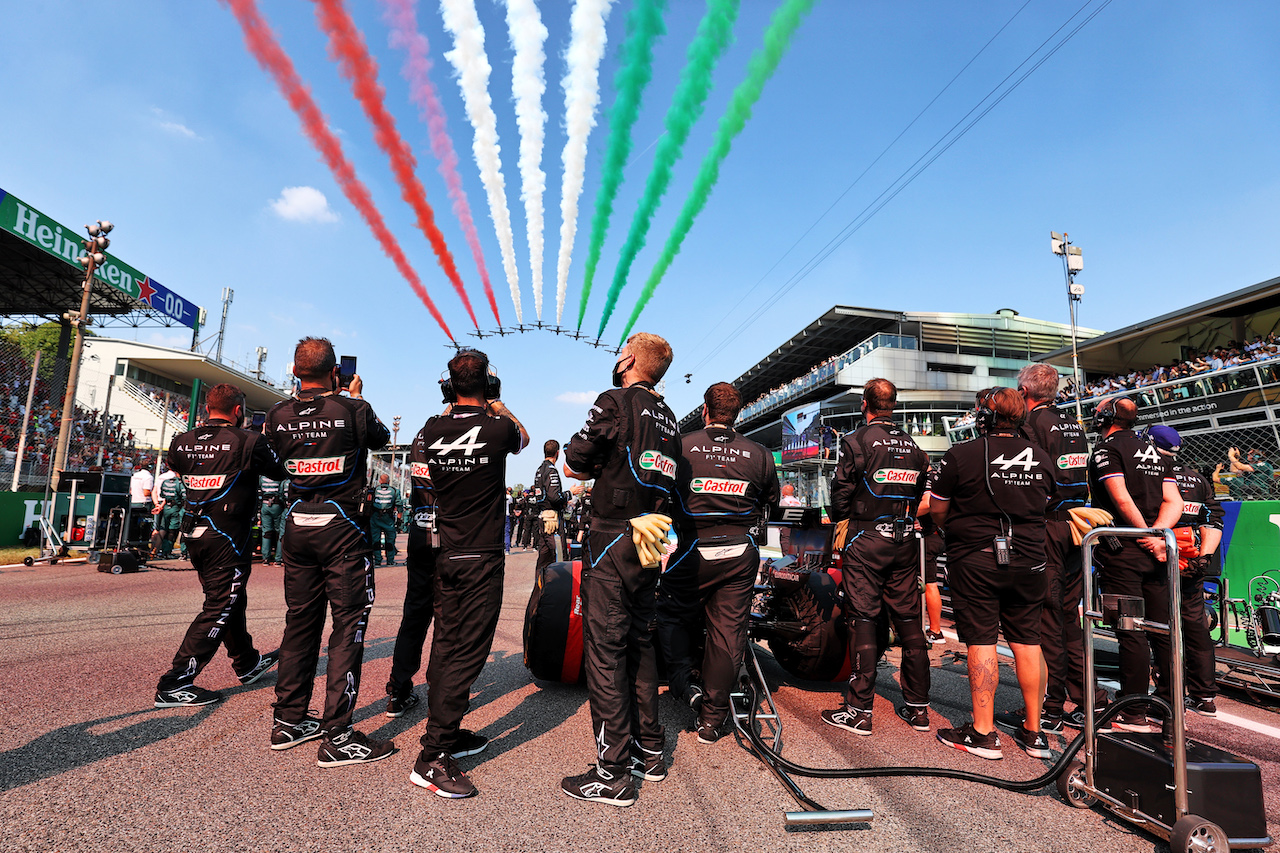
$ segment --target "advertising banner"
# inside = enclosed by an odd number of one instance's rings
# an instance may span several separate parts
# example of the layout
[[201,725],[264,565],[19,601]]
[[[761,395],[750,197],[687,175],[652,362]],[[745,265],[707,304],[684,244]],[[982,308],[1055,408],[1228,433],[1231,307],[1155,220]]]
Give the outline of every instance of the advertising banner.
[[[86,251],[80,242],[87,237],[81,231],[63,226],[0,188],[0,229],[16,236],[78,270],[82,269],[77,260]],[[107,253],[107,262],[95,270],[95,277],[101,284],[121,292],[190,328],[195,328],[199,315],[199,306],[181,297],[163,285]]]
[[790,410],[783,415],[783,441],[781,458],[784,463],[817,457],[821,450],[821,434],[820,403],[813,403]]

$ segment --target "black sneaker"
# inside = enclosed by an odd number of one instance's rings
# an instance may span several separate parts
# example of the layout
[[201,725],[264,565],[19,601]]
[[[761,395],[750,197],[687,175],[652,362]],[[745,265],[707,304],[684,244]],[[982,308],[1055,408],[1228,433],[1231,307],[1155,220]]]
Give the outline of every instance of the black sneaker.
[[248,672],[242,675],[237,675],[239,682],[243,685],[249,685],[254,683],[264,676],[268,672],[277,665],[279,658],[279,651],[260,654],[260,658],[258,664]]
[[946,637],[941,632],[937,632],[930,630],[926,630],[925,635],[929,644],[946,644]]
[[662,755],[651,756],[647,754],[643,757],[636,755],[632,755],[630,771],[632,776],[646,781],[659,782],[665,780],[668,775],[668,769]]
[[1211,697],[1196,697],[1188,696],[1185,700],[1185,707],[1195,713],[1208,717],[1217,717],[1216,701]]
[[208,705],[221,701],[223,697],[221,693],[209,690],[193,685],[189,685],[169,690],[157,690],[155,697],[155,708],[193,707]]
[[958,750],[970,753],[989,760],[999,760],[1003,758],[998,734],[995,730],[985,735],[977,733],[971,722],[955,729],[945,728],[937,731],[937,739],[943,744]]
[[620,807],[628,807],[634,804],[638,797],[636,789],[629,776],[622,778],[614,778],[607,773],[602,774],[597,766],[593,766],[587,773],[578,776],[566,777],[561,784],[562,791],[572,798],[586,801],[599,802]]
[[404,696],[398,696],[392,695],[388,697],[385,715],[390,718],[397,718],[401,716],[409,710],[419,704],[420,700],[416,693],[412,691]]
[[1143,711],[1127,710],[1121,712],[1112,719],[1111,726],[1116,731],[1143,733],[1152,733],[1159,731],[1159,727],[1152,722]]
[[[1003,728],[1015,733],[1024,727],[1025,719],[1025,709],[1021,708],[1016,711],[996,713],[994,719],[996,724]],[[1064,729],[1064,716],[1045,712],[1041,713],[1041,731],[1045,734],[1061,734]]]
[[305,742],[313,740],[323,735],[322,722],[319,718],[310,715],[297,723],[286,722],[276,719],[273,725],[270,748],[277,751],[286,750]]
[[468,777],[458,766],[455,759],[448,753],[442,752],[426,763],[419,757],[411,774],[410,779],[413,784],[431,791],[442,798],[459,799],[473,796],[479,793]]
[[698,742],[704,744],[711,744],[716,742],[724,736],[725,732],[723,723],[719,724],[714,724],[700,720],[696,728]]
[[[1084,729],[1085,713],[1083,707],[1078,707],[1070,712],[1064,713],[1062,720],[1065,726],[1075,729]],[[1097,733],[1109,733],[1113,731],[1111,722],[1099,726],[1096,721],[1108,706],[1104,705],[1095,708],[1095,724]],[[1042,731],[1046,729],[1042,720]]]
[[460,729],[450,752],[452,758],[457,759],[474,755],[484,751],[487,747],[489,742],[488,738],[466,729]]
[[1020,725],[1013,733],[1013,738],[1016,744],[1022,748],[1030,757],[1046,759],[1051,757],[1047,740],[1043,732],[1033,732]]
[[692,681],[686,693],[686,698],[690,707],[693,711],[695,715],[699,715],[701,710],[705,692],[701,684]]
[[903,704],[896,709],[897,716],[904,721],[912,728],[918,731],[926,732],[930,730],[930,722],[927,706],[918,706]]
[[842,708],[820,712],[821,719],[828,724],[864,736],[872,735],[872,711],[843,707]]
[[362,733],[353,729],[349,729],[341,734],[325,738],[318,749],[317,756],[317,765],[321,767],[334,767],[362,763],[368,763],[388,758],[397,751],[392,741],[371,739]]

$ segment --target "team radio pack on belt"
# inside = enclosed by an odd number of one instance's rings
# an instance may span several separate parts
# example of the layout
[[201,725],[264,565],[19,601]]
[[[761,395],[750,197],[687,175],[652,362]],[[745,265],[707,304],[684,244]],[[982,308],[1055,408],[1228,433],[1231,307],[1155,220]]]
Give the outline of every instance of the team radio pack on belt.
[[[1181,703],[1170,706],[1152,695],[1122,697],[1097,714],[1091,691],[1085,691],[1085,727],[1044,774],[1029,780],[1011,780],[948,768],[910,767],[814,768],[796,764],[782,757],[782,724],[751,642],[732,698],[734,722],[739,743],[767,766],[804,810],[784,813],[786,824],[862,824],[874,818],[868,809],[829,810],[806,795],[790,776],[819,778],[925,777],[955,779],[1030,794],[1052,785],[1070,806],[1086,809],[1099,802],[1111,812],[1168,840],[1174,853],[1269,845],[1260,769],[1252,762],[1186,738]],[[821,524],[818,509],[778,508],[770,526],[786,531],[783,557],[763,560],[749,623],[749,638],[766,641],[777,662],[789,674],[809,680],[841,681],[849,675],[846,631],[839,608],[840,558],[832,549],[837,525]],[[529,602],[524,627],[525,664],[537,680],[574,683],[582,679],[581,562],[551,564],[537,581]],[[1103,595],[1101,611],[1089,610],[1085,618],[1086,684],[1094,679],[1093,627],[1096,622],[1120,629],[1168,633],[1172,638],[1175,660],[1180,660],[1182,641],[1178,607],[1180,597],[1177,540],[1172,531],[1092,527],[1093,516],[1079,518],[1086,566],[1099,539],[1165,536],[1167,545],[1171,608],[1168,624],[1142,618],[1142,599]],[[1152,702],[1164,711],[1164,733],[1105,732],[1106,724],[1125,708]],[[1172,695],[1182,696],[1182,667],[1172,667]],[[1091,579],[1086,571],[1086,601],[1092,600]],[[1075,758],[1084,747],[1085,762]]]

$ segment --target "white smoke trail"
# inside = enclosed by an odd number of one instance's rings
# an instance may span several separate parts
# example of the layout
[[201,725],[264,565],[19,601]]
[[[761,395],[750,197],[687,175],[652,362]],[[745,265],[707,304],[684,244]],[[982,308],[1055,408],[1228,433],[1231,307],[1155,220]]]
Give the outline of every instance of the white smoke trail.
[[513,49],[512,84],[520,141],[519,167],[522,177],[521,197],[525,208],[531,267],[531,283],[538,321],[542,319],[543,293],[544,220],[543,199],[547,179],[541,165],[547,116],[542,107],[542,98],[546,90],[544,73],[545,57],[544,45],[548,34],[533,0],[507,0],[507,19],[510,41]]
[[564,170],[561,206],[560,244],[557,276],[557,325],[561,322],[566,296],[571,257],[577,228],[578,205],[583,186],[588,139],[596,120],[596,111],[600,98],[598,69],[606,44],[606,21],[614,0],[577,0],[571,16],[571,40],[566,56],[567,72],[561,83],[565,93],[566,130],[567,138],[562,155]]
[[518,322],[522,322],[522,311],[517,268],[515,262],[512,230],[501,166],[499,140],[488,87],[491,70],[484,48],[484,31],[477,14],[473,0],[440,0],[443,23],[454,39],[454,49],[443,55],[454,66],[468,117],[474,128],[473,153],[485,187]]

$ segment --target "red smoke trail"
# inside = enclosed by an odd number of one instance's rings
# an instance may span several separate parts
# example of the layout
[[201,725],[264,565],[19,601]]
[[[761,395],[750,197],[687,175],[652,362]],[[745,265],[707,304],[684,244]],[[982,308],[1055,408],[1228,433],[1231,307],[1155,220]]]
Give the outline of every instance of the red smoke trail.
[[403,200],[413,208],[420,228],[431,244],[441,267],[452,283],[477,329],[478,323],[448,247],[436,224],[433,211],[427,201],[424,187],[416,176],[416,161],[409,147],[398,132],[394,120],[385,107],[384,90],[377,81],[378,64],[369,54],[363,38],[341,0],[315,0],[318,21],[329,38],[330,55],[339,62],[342,75],[350,81],[353,93],[374,129],[376,142],[390,160],[392,170],[400,187]]
[[447,120],[436,89],[429,76],[431,68],[428,39],[418,30],[414,0],[381,0],[384,10],[384,18],[392,27],[391,46],[407,51],[402,74],[410,86],[410,97],[419,107],[428,126],[431,148],[439,163],[438,172],[445,181],[452,208],[460,223],[476,264],[495,319],[501,325],[498,308],[469,204],[457,166],[459,160],[447,129]]
[[330,169],[346,197],[364,219],[383,249],[450,339],[454,339],[446,324],[396,240],[387,228],[366,187],[358,178],[351,163],[346,159],[338,139],[328,128],[326,120],[298,75],[291,61],[258,11],[256,0],[222,0],[229,5],[244,33],[247,47],[260,65],[273,76],[282,93],[302,122],[303,129]]

